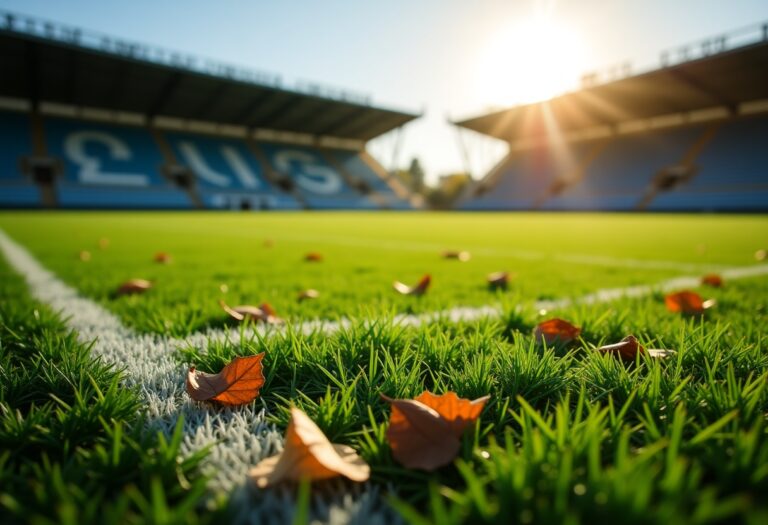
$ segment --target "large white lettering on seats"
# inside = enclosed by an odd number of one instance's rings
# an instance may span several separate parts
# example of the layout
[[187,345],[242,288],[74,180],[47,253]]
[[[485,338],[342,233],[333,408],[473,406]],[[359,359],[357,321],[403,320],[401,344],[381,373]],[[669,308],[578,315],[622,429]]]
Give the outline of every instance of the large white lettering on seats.
[[[202,179],[216,186],[228,187],[233,183],[230,177],[216,171],[210,167],[198,149],[193,143],[186,141],[180,141],[178,145],[179,150],[185,161],[196,175]],[[220,151],[223,158],[242,185],[248,189],[255,189],[260,186],[259,179],[252,171],[240,153],[234,148],[230,146],[221,146]]]
[[316,164],[314,157],[307,153],[295,150],[282,150],[274,155],[274,160],[277,170],[283,173],[292,173],[291,164],[297,164],[301,167],[295,181],[299,186],[311,192],[318,194],[333,194],[339,192],[342,186],[342,182],[339,176],[335,171],[328,167]]
[[123,141],[111,134],[99,131],[78,131],[67,134],[64,143],[64,151],[68,159],[79,166],[78,179],[81,183],[130,186],[145,186],[149,184],[146,174],[134,173],[108,172],[101,169],[103,159],[93,156],[86,151],[87,145],[96,143],[106,146],[111,160],[122,161],[129,161],[133,156],[131,150]]

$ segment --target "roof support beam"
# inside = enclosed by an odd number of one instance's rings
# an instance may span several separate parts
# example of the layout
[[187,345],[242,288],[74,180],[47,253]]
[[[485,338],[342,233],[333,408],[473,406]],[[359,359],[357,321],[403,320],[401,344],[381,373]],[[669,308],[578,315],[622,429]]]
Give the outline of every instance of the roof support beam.
[[718,91],[699,79],[695,78],[689,74],[685,72],[680,68],[672,68],[668,70],[670,75],[686,85],[706,95],[719,105],[726,106],[731,114],[735,114],[738,108],[738,104]]

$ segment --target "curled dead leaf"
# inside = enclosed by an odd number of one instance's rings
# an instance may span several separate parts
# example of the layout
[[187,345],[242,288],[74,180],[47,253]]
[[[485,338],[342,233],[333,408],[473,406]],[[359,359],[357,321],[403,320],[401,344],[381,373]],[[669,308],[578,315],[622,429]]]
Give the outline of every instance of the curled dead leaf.
[[263,303],[259,306],[247,305],[240,305],[232,307],[228,306],[224,300],[219,300],[219,304],[222,309],[234,319],[241,322],[246,320],[259,321],[269,324],[279,324],[283,322],[276,314],[275,310],[267,303]]
[[90,252],[85,250],[81,250],[83,251],[80,251],[78,256],[81,261],[86,262],[90,261],[92,257]]
[[429,274],[425,274],[415,286],[409,286],[396,280],[393,284],[393,288],[399,293],[405,295],[423,295],[428,289],[431,283],[431,277]]
[[713,287],[722,287],[724,282],[721,276],[717,274],[708,274],[703,276],[701,280],[702,285],[705,285]]
[[665,297],[665,304],[667,309],[672,312],[693,315],[703,314],[705,310],[710,308],[715,305],[715,299],[703,300],[699,294],[691,291],[684,290],[682,291],[670,294]]
[[470,261],[471,255],[468,251],[455,251],[447,250],[442,253],[443,258],[450,259],[456,259],[462,262]]
[[249,471],[248,476],[260,488],[271,486],[283,481],[320,480],[343,476],[353,481],[364,482],[370,478],[370,468],[360,456],[349,446],[331,443],[313,421],[303,411],[292,407],[290,411],[291,418],[286,432],[284,449],[281,453],[263,460]]
[[300,292],[297,297],[298,301],[317,299],[320,295],[318,291],[314,289],[307,289]]
[[637,355],[643,353],[653,358],[664,358],[672,356],[676,353],[674,350],[662,349],[647,349],[643,347],[633,335],[629,335],[616,344],[606,345],[597,348],[597,351],[614,354],[625,360],[634,361]]
[[534,337],[537,343],[540,343],[543,339],[546,344],[553,344],[557,343],[566,344],[571,342],[580,336],[581,329],[566,321],[558,318],[555,318],[539,323],[534,330]]
[[305,255],[305,261],[312,262],[319,262],[323,260],[323,255],[317,252],[310,252]]
[[196,371],[194,366],[189,368],[186,381],[186,388],[189,395],[194,401],[209,401],[231,406],[246,404],[254,400],[259,394],[259,390],[265,382],[262,369],[263,352],[257,355],[245,357],[236,357],[217,374],[212,374]]
[[165,252],[157,252],[154,256],[154,261],[161,264],[169,264],[173,261],[171,255]]
[[392,399],[382,394],[381,397],[391,405],[391,413],[387,436],[394,458],[405,467],[432,471],[451,462],[456,456],[460,448],[460,439],[464,431],[477,420],[489,396],[472,401],[459,398],[453,391],[439,396],[426,391],[415,399]]
[[486,278],[488,284],[491,289],[507,289],[510,276],[509,272],[503,271],[489,273]]
[[152,283],[150,281],[142,279],[130,279],[118,287],[116,294],[119,295],[125,295],[138,294],[143,293],[148,290],[152,287]]

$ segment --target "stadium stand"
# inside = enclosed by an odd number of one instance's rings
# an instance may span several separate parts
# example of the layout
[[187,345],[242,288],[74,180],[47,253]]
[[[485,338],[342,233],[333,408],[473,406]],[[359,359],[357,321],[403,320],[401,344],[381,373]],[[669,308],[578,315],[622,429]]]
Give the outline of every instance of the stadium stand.
[[7,112],[0,112],[0,206],[36,207],[41,205],[40,190],[29,177],[22,175],[20,168],[21,164],[21,158],[32,153],[31,134],[28,120],[24,115]]
[[[467,191],[457,206],[466,210],[520,210],[527,209],[570,210],[739,211],[768,211],[768,70],[768,24],[762,24],[733,35],[721,35],[684,48],[662,53],[662,68],[598,84],[594,75],[588,77],[591,83],[581,89],[544,102],[519,106],[453,123],[507,142],[511,150],[503,162]],[[683,57],[676,64],[670,57]]]
[[26,207],[188,209],[337,209],[411,208],[411,197],[377,174],[382,170],[365,151],[366,142],[413,120],[417,115],[371,106],[368,97],[314,85],[287,90],[278,77],[59,24],[0,10],[0,68],[3,72],[0,95],[0,207]]

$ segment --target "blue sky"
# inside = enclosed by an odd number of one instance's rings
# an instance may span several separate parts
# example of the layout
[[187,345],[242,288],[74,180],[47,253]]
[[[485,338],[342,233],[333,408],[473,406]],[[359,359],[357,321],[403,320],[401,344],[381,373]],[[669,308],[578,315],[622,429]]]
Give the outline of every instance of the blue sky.
[[[657,65],[659,51],[768,19],[768,3],[764,0],[650,0],[639,1],[597,0],[389,0],[381,3],[368,0],[275,0],[184,0],[134,0],[127,2],[100,0],[0,0],[2,8],[247,66],[280,74],[288,86],[304,79],[370,94],[376,104],[424,113],[424,118],[404,128],[397,164],[407,165],[413,156],[419,157],[432,181],[437,175],[463,169],[467,165],[454,129],[446,119],[469,116],[532,98],[532,94],[557,92],[577,85],[578,71],[601,69],[630,59],[635,69]],[[464,137],[470,167],[477,177],[498,156],[502,148],[492,141],[469,135]],[[370,147],[388,168],[392,164],[395,138],[384,136]]]

